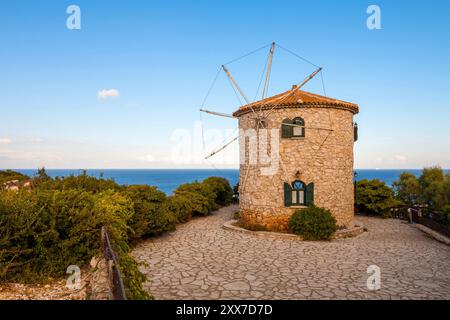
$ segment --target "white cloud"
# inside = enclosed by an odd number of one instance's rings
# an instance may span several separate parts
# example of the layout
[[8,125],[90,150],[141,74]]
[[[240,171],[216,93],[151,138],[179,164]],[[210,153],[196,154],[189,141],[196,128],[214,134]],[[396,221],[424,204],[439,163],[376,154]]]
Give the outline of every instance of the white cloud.
[[148,154],[140,158],[140,160],[150,162],[154,162],[155,160],[154,156],[150,154]]
[[10,144],[12,141],[10,138],[0,138],[0,144]]
[[395,154],[394,159],[401,162],[405,162],[407,159],[407,157],[403,155],[396,155]]
[[104,89],[100,91],[98,91],[97,96],[98,94],[98,98],[106,100],[107,99],[113,97],[118,97],[119,95],[119,91],[116,89]]
[[40,143],[44,141],[43,139],[39,138],[32,138],[31,137],[30,142],[35,143]]

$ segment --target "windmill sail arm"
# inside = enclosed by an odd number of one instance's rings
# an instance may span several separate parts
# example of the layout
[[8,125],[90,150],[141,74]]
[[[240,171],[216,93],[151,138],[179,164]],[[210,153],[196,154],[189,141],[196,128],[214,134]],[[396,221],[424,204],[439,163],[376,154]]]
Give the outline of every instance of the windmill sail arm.
[[214,151],[204,158],[207,159],[215,155],[223,150],[239,138],[239,136],[236,137],[232,140],[226,144],[215,151]]
[[300,89],[302,87],[313,78],[323,69],[320,67],[304,80],[297,86],[296,90]]
[[201,112],[203,112],[213,115],[225,117],[232,118],[236,118],[233,115],[219,112],[212,111],[204,109],[200,109]]
[[269,81],[270,77],[271,69],[275,47],[275,43],[273,41],[270,51],[269,56],[267,69],[265,81],[262,95],[262,99],[264,99],[265,98],[268,91]]
[[317,127],[305,126],[293,124],[286,123],[282,123],[283,126],[300,127],[308,129],[320,130],[329,131],[333,131],[333,129]]
[[232,83],[235,87],[246,102],[248,105],[250,102],[250,101],[242,90],[234,79],[231,75],[227,68],[223,65],[222,66],[222,67],[224,71]]

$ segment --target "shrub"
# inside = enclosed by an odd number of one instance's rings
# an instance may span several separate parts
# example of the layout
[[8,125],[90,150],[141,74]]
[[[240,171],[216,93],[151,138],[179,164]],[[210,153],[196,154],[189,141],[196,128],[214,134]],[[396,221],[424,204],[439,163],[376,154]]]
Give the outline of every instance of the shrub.
[[108,190],[119,190],[120,186],[112,179],[107,180],[102,178],[98,178],[88,175],[86,171],[79,175],[72,175],[65,177],[57,177],[53,179],[49,177],[45,172],[45,169],[40,169],[37,176],[34,179],[34,183],[37,188],[51,190],[70,190],[74,189],[87,191],[96,193]]
[[93,255],[97,254],[99,246],[101,226],[108,224],[126,226],[126,221],[132,214],[132,207],[127,199],[117,194],[100,194],[96,195],[83,191],[60,191],[34,190],[36,191],[2,192],[0,196],[0,240],[2,251],[3,276],[13,278],[17,276],[28,278],[49,275],[64,275],[67,266],[73,264],[81,266],[86,264]]
[[[55,225],[54,217],[51,216],[46,205],[40,207],[40,202],[47,202],[39,199],[39,195],[25,191],[14,192],[12,191],[0,191],[0,280],[4,280],[8,279],[17,280],[19,275],[22,274],[25,281],[29,279],[31,275],[35,274],[38,276],[42,273],[55,270],[52,265],[49,266],[49,256],[58,256],[59,237],[57,232],[49,226]],[[41,195],[45,197],[50,200],[52,195]],[[60,257],[56,263],[60,262]]]
[[289,229],[295,234],[302,236],[304,240],[329,240],[337,229],[336,221],[329,211],[325,209],[317,207],[310,207],[300,210],[296,210],[289,220]]
[[212,211],[211,206],[211,200],[199,193],[191,191],[179,191],[174,195],[182,199],[180,200],[186,203],[189,203],[189,208],[190,212],[185,214],[188,216],[206,216]]
[[[84,171],[81,175],[52,179],[42,167],[33,179],[33,188],[16,192],[0,190],[0,281],[33,280],[50,276],[64,276],[68,265],[84,266],[99,251],[101,227],[106,226],[110,232],[112,245],[119,256],[119,265],[129,299],[147,299],[151,297],[141,288],[145,277],[138,269],[138,265],[130,253],[130,244],[138,239],[174,229],[177,222],[187,221],[194,215],[207,215],[219,205],[230,204],[232,191],[227,179],[212,177],[201,183],[196,182],[182,185],[169,198],[155,187],[137,185],[124,187],[118,185],[112,180],[99,179],[89,176]],[[2,175],[11,179],[12,172]]]
[[111,190],[95,194],[81,190],[54,190],[33,189],[35,190],[5,191],[0,191],[0,281],[23,281],[36,280],[50,276],[64,276],[66,269],[69,265],[85,266],[94,254],[98,254],[100,243],[100,231],[102,226],[107,226],[111,233],[112,240],[120,258],[119,266],[123,274],[127,292],[131,298],[148,298],[141,285],[144,277],[137,268],[137,264],[129,254],[128,238],[129,228],[128,224],[134,213],[133,204],[130,199],[116,192]]
[[233,191],[228,180],[224,178],[218,177],[210,177],[205,179],[202,183],[208,186],[212,189],[215,194],[215,200],[214,198],[215,203],[221,206],[225,206],[231,203],[233,198]]
[[199,215],[204,216],[217,208],[217,204],[221,205],[230,204],[230,192],[232,193],[231,187],[226,179],[215,177],[211,177],[201,183],[197,182],[184,184],[180,185],[167,200],[167,208],[176,218],[177,222],[184,222],[189,220],[193,216]]
[[184,201],[190,201],[191,213],[192,216],[199,215],[203,216],[208,215],[211,211],[215,210],[217,206],[215,202],[216,195],[212,189],[209,185],[197,182],[192,183],[183,184],[178,187],[174,192],[174,196],[185,197]]
[[177,220],[174,214],[168,210],[167,205],[165,205],[166,199],[166,195],[155,187],[144,185],[134,185],[126,187],[122,193],[132,201],[134,210],[133,216],[130,220],[129,224],[133,232],[132,233],[131,238],[134,240],[158,234],[167,231],[174,231]]
[[173,214],[178,223],[189,221],[192,217],[192,211],[193,211],[190,199],[182,194],[176,194],[178,195],[173,195],[167,198],[166,205],[167,209]]

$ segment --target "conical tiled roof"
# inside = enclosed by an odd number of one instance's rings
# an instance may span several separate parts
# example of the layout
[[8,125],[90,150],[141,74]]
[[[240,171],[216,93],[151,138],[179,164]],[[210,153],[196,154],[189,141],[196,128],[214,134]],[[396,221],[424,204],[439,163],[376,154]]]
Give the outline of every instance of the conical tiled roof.
[[306,107],[330,107],[348,110],[356,114],[360,110],[357,104],[331,98],[300,90],[293,86],[293,88],[283,93],[254,102],[243,106],[233,113],[233,116],[238,117],[253,110],[257,111],[262,110],[285,108]]

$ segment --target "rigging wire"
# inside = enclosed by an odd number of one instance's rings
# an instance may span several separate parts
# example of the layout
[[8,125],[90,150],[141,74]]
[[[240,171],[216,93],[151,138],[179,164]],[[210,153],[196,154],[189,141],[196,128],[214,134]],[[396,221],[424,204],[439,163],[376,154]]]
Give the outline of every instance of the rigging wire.
[[230,61],[222,65],[228,65],[235,62],[240,60],[259,51],[264,49],[270,46],[272,44],[267,44],[269,45],[266,45],[250,52],[237,58]]
[[230,79],[228,77],[228,80],[238,101],[239,105],[242,106],[243,104],[237,92]]
[[[320,68],[320,67],[307,59],[288,49],[278,44],[277,45],[278,47],[294,56],[303,61],[315,67]],[[251,55],[272,45],[273,44],[268,44],[239,57],[228,62],[222,65],[228,65]],[[213,88],[220,74],[221,69],[220,67],[209,90],[203,101],[202,106],[203,107]],[[254,100],[255,101],[261,87],[263,77],[267,67],[269,56],[268,56],[265,63],[263,71]],[[243,106],[242,101],[236,91],[230,79],[228,79],[231,86],[240,106]],[[201,118],[202,126],[202,134],[203,150],[203,154],[205,154],[206,149],[205,145],[204,134],[203,120]],[[326,97],[326,91],[323,76],[323,72],[321,69],[321,79],[323,91]],[[316,151],[317,153],[325,143],[329,137],[330,133],[329,133]],[[283,101],[293,93],[290,93],[280,99]],[[209,163],[218,170],[219,170],[216,166],[207,159],[208,164]],[[269,115],[273,110],[273,109],[269,111]],[[252,111],[256,114],[252,107]],[[200,111],[200,117],[202,116]],[[225,142],[228,138],[223,141]],[[233,140],[229,143],[234,142]]]
[[221,143],[215,148],[213,149],[215,150],[219,148],[221,147],[219,146],[221,146],[227,142],[228,144],[228,141],[231,137],[235,135],[235,134],[238,130],[240,128],[236,127],[235,128],[232,133],[225,137]]
[[239,136],[236,137],[218,149],[215,150],[210,154],[206,157],[204,158],[207,159],[215,155],[223,150],[233,143],[239,139]]
[[277,44],[278,47],[282,49],[291,54],[300,59],[317,68],[319,68],[319,66],[313,63],[307,59],[286,48],[282,46],[279,44]]
[[202,148],[203,158],[205,157],[206,153],[205,141],[204,136],[204,127],[203,122],[202,111],[199,111],[200,119],[201,134],[202,140]]
[[204,99],[203,98],[202,107],[203,108],[206,102],[206,101],[210,94],[212,90],[215,85],[215,83],[216,83],[221,71],[221,70],[220,66],[213,81],[207,92],[207,93]]
[[321,77],[322,86],[325,98],[327,96],[324,82],[323,73],[323,68],[320,73]]
[[270,55],[270,53],[269,53],[266,59],[266,61],[264,65],[263,71],[261,75],[257,90],[254,98],[254,100],[255,102],[258,95],[262,82],[263,79],[267,68],[268,62]]

